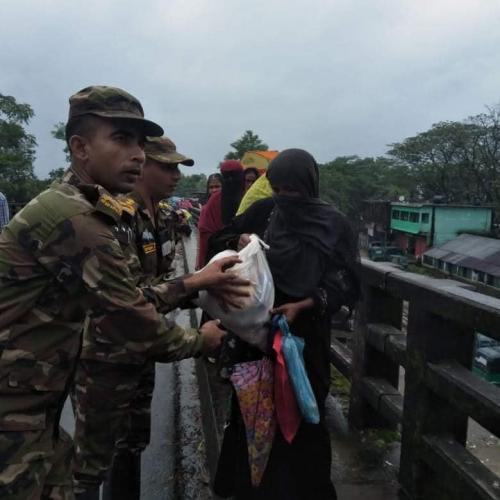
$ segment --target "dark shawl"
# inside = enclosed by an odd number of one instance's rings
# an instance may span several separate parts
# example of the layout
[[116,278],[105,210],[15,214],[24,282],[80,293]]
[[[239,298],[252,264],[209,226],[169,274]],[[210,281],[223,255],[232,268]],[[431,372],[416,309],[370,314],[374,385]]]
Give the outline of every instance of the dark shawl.
[[233,160],[226,160],[221,165],[222,182],[221,197],[221,208],[222,222],[223,226],[229,225],[234,217],[236,213],[244,193],[244,171],[239,161]]
[[352,231],[345,216],[330,205],[319,199],[319,171],[317,163],[308,152],[298,149],[289,149],[280,153],[270,164],[267,175],[273,187],[285,187],[299,192],[301,197],[278,195],[273,196],[276,206],[271,216],[266,236],[270,249],[267,254],[276,286],[288,296],[300,298],[310,296],[319,285],[322,277],[329,266],[336,264],[340,267],[354,267],[357,251]]
[[221,164],[222,184],[222,189],[216,192],[209,198],[207,203],[203,206],[198,224],[199,236],[199,241],[197,261],[197,267],[198,269],[204,266],[208,260],[207,256],[215,254],[210,249],[210,244],[209,239],[215,234],[222,230],[226,226],[230,224],[237,210],[244,191],[244,174],[240,163],[235,160],[227,160]]

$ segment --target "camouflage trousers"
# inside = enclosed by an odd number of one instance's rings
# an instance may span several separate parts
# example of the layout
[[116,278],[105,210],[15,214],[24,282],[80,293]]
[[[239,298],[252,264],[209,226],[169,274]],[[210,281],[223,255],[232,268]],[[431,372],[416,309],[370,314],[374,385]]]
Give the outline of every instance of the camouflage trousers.
[[149,443],[151,426],[151,405],[155,376],[155,366],[153,362],[142,365],[112,363],[89,360],[80,360],[76,375],[72,399],[76,417],[75,438],[75,457],[73,467],[73,473],[75,484],[75,491],[102,483],[111,467],[114,455],[120,449],[126,449],[136,453],[142,452]]
[[20,431],[0,431],[0,498],[12,500],[74,500],[71,476],[71,462],[73,451],[73,446],[71,438],[63,429],[59,429],[59,436],[54,440],[53,433],[53,422],[47,421],[46,428],[42,430]]

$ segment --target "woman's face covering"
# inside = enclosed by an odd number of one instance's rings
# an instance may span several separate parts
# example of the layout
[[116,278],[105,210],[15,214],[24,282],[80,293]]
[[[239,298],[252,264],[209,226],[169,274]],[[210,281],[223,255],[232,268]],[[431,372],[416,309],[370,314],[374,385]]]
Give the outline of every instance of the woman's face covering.
[[295,196],[300,196],[306,198],[315,198],[319,196],[319,172],[317,164],[313,157],[308,152],[298,149],[289,149],[281,152],[271,163],[268,169],[267,176],[276,195]]
[[274,194],[279,195],[285,196],[294,197],[298,198],[302,196],[301,192],[296,190],[289,186],[271,185]]

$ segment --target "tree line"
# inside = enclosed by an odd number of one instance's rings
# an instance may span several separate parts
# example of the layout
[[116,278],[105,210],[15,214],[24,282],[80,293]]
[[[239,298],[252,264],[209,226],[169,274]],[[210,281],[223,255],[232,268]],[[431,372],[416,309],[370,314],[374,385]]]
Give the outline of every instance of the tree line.
[[[428,130],[390,145],[385,155],[378,157],[341,156],[320,166],[320,194],[325,200],[334,204],[351,218],[358,218],[364,200],[371,199],[394,201],[403,197],[407,200],[418,201],[430,201],[437,196],[450,203],[489,204],[496,207],[500,206],[500,105],[489,107],[484,112],[460,121],[445,121],[435,124]],[[17,102],[14,97],[0,94],[0,190],[12,202],[25,203],[63,173],[64,168],[54,168],[45,179],[40,179],[35,175],[33,165],[35,159],[37,142],[34,136],[25,130],[35,113],[29,104]],[[268,146],[252,130],[247,130],[239,139],[230,144],[232,149],[225,155],[225,159],[240,159],[247,150],[267,150]],[[178,186],[177,195],[186,196],[205,191],[207,178],[203,173],[183,176]],[[64,141],[64,123],[57,123],[51,132],[53,137]]]

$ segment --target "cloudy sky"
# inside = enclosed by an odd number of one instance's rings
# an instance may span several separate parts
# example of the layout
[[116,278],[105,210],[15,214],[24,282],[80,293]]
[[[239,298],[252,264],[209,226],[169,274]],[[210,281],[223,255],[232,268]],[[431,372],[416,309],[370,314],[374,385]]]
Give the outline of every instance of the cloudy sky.
[[29,128],[38,140],[36,171],[40,178],[64,162],[61,144],[49,135],[54,123],[66,120],[68,96],[89,84],[117,85],[139,97],[148,117],[160,123],[181,151],[194,157],[197,165],[189,171],[211,173],[235,140],[248,128],[256,132],[271,148],[302,147],[312,152],[321,163],[342,155],[382,155],[389,144],[422,131],[441,120],[460,120],[500,101],[500,2],[496,0],[263,0],[73,0],[0,0],[0,92],[32,105],[36,114]]

